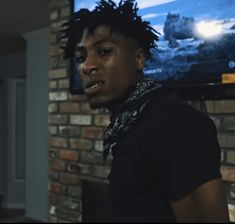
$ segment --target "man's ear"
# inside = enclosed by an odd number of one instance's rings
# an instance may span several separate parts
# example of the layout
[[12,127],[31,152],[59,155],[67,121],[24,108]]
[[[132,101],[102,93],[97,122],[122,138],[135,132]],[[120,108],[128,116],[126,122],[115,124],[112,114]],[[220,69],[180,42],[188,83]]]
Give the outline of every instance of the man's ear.
[[136,70],[140,71],[140,70],[142,71],[144,67],[145,61],[146,58],[145,53],[143,48],[139,48],[138,50],[137,48],[136,55]]

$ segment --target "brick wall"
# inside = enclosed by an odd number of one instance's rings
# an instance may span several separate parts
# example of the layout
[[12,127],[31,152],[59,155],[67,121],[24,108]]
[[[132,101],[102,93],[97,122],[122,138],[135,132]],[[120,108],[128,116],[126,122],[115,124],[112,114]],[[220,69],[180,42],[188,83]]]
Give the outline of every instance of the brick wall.
[[69,9],[68,0],[50,0],[50,19],[51,23],[50,30],[50,39],[51,43],[50,52],[50,56],[49,89],[50,87],[48,109],[49,115],[48,119],[49,127],[48,125],[50,135],[49,140],[49,167],[50,171],[49,195],[49,212],[50,222],[78,222],[81,218],[81,179],[88,179],[105,182],[107,174],[109,170],[108,166],[103,165],[102,150],[102,139],[104,128],[109,121],[109,116],[106,110],[91,110],[84,96],[73,96],[68,93],[69,83],[66,72],[65,65],[60,47],[56,40],[56,37],[60,26],[68,17],[70,12]]
[[218,133],[218,138],[220,145],[222,149],[222,160],[221,162],[222,166],[221,170],[223,175],[224,180],[232,182],[235,182],[235,100],[226,100],[222,101],[207,101],[206,103],[208,112],[209,112],[211,117],[216,125]]
[[221,101],[207,101],[206,103],[207,109],[211,117],[216,125],[218,133],[218,138],[222,151],[221,169],[222,175],[226,185],[227,194],[229,206],[231,220],[235,222],[235,164],[235,100],[225,100]]
[[[109,121],[109,116],[106,110],[91,110],[84,96],[71,96],[68,91],[69,83],[66,72],[65,65],[59,45],[56,41],[56,37],[60,26],[69,16],[69,0],[50,0],[50,19],[51,23],[50,30],[50,40],[51,44],[50,51],[50,56],[49,89],[50,87],[48,109],[49,115],[48,122],[49,134],[49,175],[49,222],[76,222],[81,221],[81,179],[89,179],[104,182],[109,171],[109,165],[103,165],[102,154],[102,137],[104,129]],[[235,202],[235,190],[231,191],[231,184],[235,182],[235,101],[206,101],[207,108],[217,127],[219,140],[223,150],[222,157],[222,169],[223,177],[227,184],[229,202]]]

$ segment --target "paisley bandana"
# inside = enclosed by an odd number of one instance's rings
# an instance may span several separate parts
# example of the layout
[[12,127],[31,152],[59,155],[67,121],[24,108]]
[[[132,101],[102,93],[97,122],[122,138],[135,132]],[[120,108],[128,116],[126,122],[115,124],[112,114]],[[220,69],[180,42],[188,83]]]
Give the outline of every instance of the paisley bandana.
[[154,80],[146,78],[141,81],[137,83],[134,89],[124,103],[122,107],[119,111],[115,116],[111,116],[111,121],[104,134],[103,142],[104,150],[103,155],[105,161],[110,150],[116,145],[121,136],[130,130],[141,116],[145,108],[148,104],[151,96],[156,90],[161,88],[161,85]]

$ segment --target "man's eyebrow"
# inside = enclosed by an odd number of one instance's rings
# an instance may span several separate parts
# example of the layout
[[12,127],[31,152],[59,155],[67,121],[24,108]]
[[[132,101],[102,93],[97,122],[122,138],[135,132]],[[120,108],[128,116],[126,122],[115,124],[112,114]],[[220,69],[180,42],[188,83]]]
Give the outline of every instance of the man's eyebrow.
[[94,42],[93,45],[99,45],[106,42],[113,42],[111,37],[110,36],[106,36],[108,37],[105,37],[101,39]]
[[[114,44],[115,40],[114,42],[110,36],[107,36],[98,40],[91,44],[94,46],[99,45],[106,42],[113,42]],[[76,51],[84,51],[85,49],[86,48],[82,45],[78,45],[76,48]]]

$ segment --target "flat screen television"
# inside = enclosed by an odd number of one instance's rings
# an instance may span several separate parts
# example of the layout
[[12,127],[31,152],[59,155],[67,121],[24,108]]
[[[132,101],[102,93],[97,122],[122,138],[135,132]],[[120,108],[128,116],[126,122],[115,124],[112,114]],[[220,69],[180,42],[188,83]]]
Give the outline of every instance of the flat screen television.
[[[153,52],[153,58],[147,61],[144,70],[144,74],[157,80],[167,88],[174,89],[186,97],[194,99],[203,97],[210,99],[235,97],[235,0],[137,0],[139,9],[139,14],[144,20],[149,21],[152,26],[160,33],[160,39],[158,43],[158,50]],[[80,86],[79,78],[76,70],[76,66],[73,59],[70,60],[70,91],[73,95],[82,93]],[[70,0],[72,14],[82,8],[94,9],[97,0]],[[120,0],[114,0],[117,4]]]

